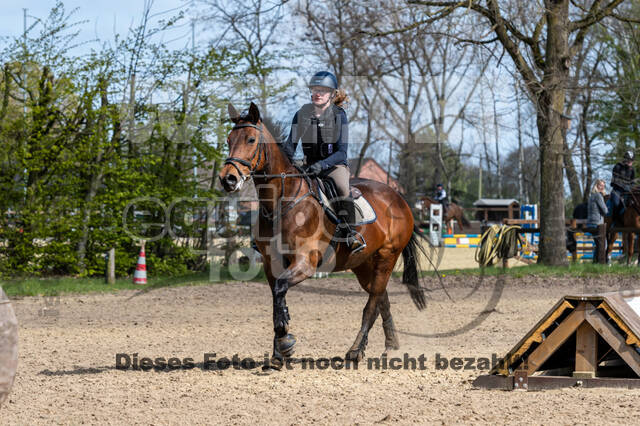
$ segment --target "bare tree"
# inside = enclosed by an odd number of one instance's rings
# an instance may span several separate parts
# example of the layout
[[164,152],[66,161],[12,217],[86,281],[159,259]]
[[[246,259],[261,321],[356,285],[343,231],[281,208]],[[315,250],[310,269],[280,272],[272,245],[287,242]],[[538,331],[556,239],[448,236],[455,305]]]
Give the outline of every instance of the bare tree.
[[262,113],[267,116],[270,105],[281,100],[274,96],[282,93],[289,85],[291,81],[287,80],[281,82],[276,79],[276,71],[286,70],[283,59],[288,56],[283,45],[281,36],[285,22],[285,1],[273,0],[244,0],[240,1],[218,0],[197,0],[206,8],[200,20],[206,23],[216,23],[222,26],[221,36],[216,35],[216,45],[225,47],[234,53],[239,54],[238,60],[247,79],[240,82],[242,90],[248,99],[256,99]]
[[[468,42],[481,43],[499,42],[512,61],[536,107],[537,123],[540,145],[541,234],[538,261],[544,264],[567,264],[564,230],[564,189],[562,184],[565,153],[564,128],[567,122],[564,118],[569,72],[573,61],[582,49],[586,37],[591,27],[609,17],[624,19],[618,13],[618,8],[625,0],[604,1],[600,0],[544,0],[543,5],[533,2],[487,0],[483,2],[474,0],[464,1],[439,1],[409,0],[408,3],[423,6],[426,17],[421,22],[427,23],[446,18],[454,19],[472,11],[481,17],[488,31],[494,35],[493,39],[473,38]],[[380,35],[401,31],[415,31],[415,26],[407,26],[401,29],[378,31]]]
[[[451,179],[451,171],[447,169],[443,156],[443,144],[449,141],[449,136],[459,121],[463,119],[465,110],[467,110],[486,69],[490,62],[489,58],[484,57],[475,46],[465,45],[459,46],[454,37],[463,30],[455,27],[448,21],[442,28],[432,28],[425,41],[416,43],[416,52],[413,56],[413,63],[420,70],[425,90],[425,96],[435,135],[437,166],[435,180],[440,181],[442,176],[450,185]],[[455,35],[447,38],[443,33]]]
[[352,1],[341,2],[333,0],[321,3],[304,2],[300,12],[308,26],[312,45],[321,51],[322,55],[339,76],[355,75],[354,98],[355,113],[362,113],[358,118],[366,125],[366,135],[358,156],[362,158],[375,141],[382,140],[376,134],[376,130],[382,131],[385,139],[391,142],[400,154],[399,160],[400,180],[409,200],[413,204],[416,188],[415,155],[422,151],[420,136],[426,128],[432,128],[436,137],[427,141],[435,147],[434,179],[451,181],[452,170],[449,170],[445,156],[462,152],[462,144],[455,150],[445,150],[444,146],[449,143],[449,136],[463,117],[488,61],[481,58],[474,46],[461,46],[444,36],[444,32],[463,31],[443,22],[439,28],[414,34],[390,34],[384,37],[370,38],[361,29],[374,27],[378,22],[386,22],[395,27],[402,27],[416,22],[411,9],[397,9],[398,2],[390,0],[375,4]]
[[372,58],[381,58],[372,48],[372,44],[368,38],[358,32],[359,27],[370,25],[371,20],[376,18],[372,7],[366,3],[350,0],[326,0],[322,3],[306,1],[300,2],[296,10],[296,15],[300,18],[305,26],[305,38],[310,50],[316,52],[320,62],[336,74],[341,87],[346,90],[351,99],[349,103],[349,120],[364,125],[364,134],[360,139],[356,139],[356,134],[352,132],[351,145],[358,147],[355,169],[350,171],[357,176],[364,158],[375,143],[385,139],[377,124],[377,118],[381,113],[379,82],[371,75],[378,75],[380,71]]

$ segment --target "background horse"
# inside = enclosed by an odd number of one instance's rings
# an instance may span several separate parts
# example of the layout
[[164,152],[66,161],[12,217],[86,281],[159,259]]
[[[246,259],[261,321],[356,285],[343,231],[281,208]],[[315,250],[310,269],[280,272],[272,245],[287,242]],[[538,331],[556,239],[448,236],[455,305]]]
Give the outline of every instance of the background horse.
[[[622,224],[619,223],[616,225],[628,228],[640,228],[640,187],[633,187],[622,218]],[[635,243],[635,234],[629,232],[621,233],[622,236],[623,250],[626,260],[628,266],[634,253]],[[609,259],[617,236],[617,232],[612,232],[613,215],[605,217],[607,240],[607,259]],[[640,256],[637,263],[640,264]]]
[[364,179],[353,180],[352,184],[357,187],[371,204],[377,215],[377,221],[356,228],[365,238],[367,245],[365,249],[354,254],[345,246],[344,239],[331,243],[337,227],[324,212],[316,197],[316,185],[292,164],[263,124],[257,106],[251,102],[247,116],[240,116],[231,104],[228,108],[231,119],[235,125],[228,137],[229,155],[219,175],[219,179],[227,192],[239,191],[248,179],[253,179],[258,194],[260,214],[254,236],[258,248],[263,257],[263,265],[272,292],[274,337],[273,359],[277,368],[283,358],[292,356],[296,338],[289,332],[289,314],[285,299],[288,289],[312,276],[321,264],[323,270],[336,271],[350,269],[355,273],[360,284],[369,296],[363,311],[361,328],[346,356],[347,360],[358,361],[363,358],[369,331],[378,316],[382,316],[386,350],[399,348],[390,310],[390,304],[386,287],[398,257],[402,254],[404,263],[403,281],[408,287],[412,299],[419,310],[425,307],[424,293],[418,282],[417,253],[421,248],[418,242],[419,232],[415,226],[411,210],[400,194],[384,184]]
[[[446,216],[443,217],[443,221],[453,232],[453,220],[455,219],[461,231],[465,226],[469,227],[470,225],[469,221],[464,217],[463,210],[460,206],[455,203],[450,202],[447,210]],[[426,197],[422,197],[423,204],[423,208],[429,209],[431,204],[435,204],[439,205],[441,203],[428,196],[424,196]]]

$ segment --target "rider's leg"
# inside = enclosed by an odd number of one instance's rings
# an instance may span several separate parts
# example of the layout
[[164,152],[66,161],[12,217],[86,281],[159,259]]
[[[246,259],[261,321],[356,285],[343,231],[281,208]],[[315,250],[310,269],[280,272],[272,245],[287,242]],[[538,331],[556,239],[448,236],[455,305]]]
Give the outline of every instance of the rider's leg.
[[592,258],[592,262],[594,263],[598,263],[598,256],[599,244],[600,242],[598,237],[599,237],[598,231],[597,227],[596,227],[592,225],[591,226],[585,227],[584,232],[590,234],[593,239],[594,244],[594,248]]
[[337,165],[326,175],[332,178],[335,183],[339,198],[339,202],[336,205],[337,214],[342,223],[339,225],[345,233],[347,238],[347,245],[353,251],[358,251],[363,249],[366,245],[363,237],[349,225],[355,223],[355,207],[353,199],[350,196],[349,182],[350,172],[348,167],[344,165]]
[[441,203],[442,207],[442,216],[445,226],[447,233],[453,233],[453,219],[452,217],[448,219],[447,219],[449,204],[446,198],[444,199],[443,199]]
[[621,196],[618,191],[614,189],[611,193],[610,196],[612,208],[612,218],[614,226],[617,225],[622,225],[621,215],[622,209],[622,203]]

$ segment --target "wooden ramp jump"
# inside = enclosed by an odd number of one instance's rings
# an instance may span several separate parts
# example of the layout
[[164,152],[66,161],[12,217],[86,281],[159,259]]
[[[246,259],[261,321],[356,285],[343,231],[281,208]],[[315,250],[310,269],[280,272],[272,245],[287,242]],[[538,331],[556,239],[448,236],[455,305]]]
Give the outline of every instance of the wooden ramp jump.
[[594,294],[569,295],[562,298],[498,363],[487,375],[480,376],[474,382],[475,387],[510,390],[518,389],[529,390],[549,389],[570,386],[640,388],[640,290]]

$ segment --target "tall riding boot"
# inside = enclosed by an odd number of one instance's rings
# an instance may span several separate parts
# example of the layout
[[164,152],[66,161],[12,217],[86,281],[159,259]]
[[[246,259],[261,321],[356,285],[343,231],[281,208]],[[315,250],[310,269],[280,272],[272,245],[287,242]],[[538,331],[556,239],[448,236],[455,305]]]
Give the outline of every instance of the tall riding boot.
[[366,247],[366,243],[362,235],[353,229],[350,225],[356,222],[355,211],[355,205],[353,199],[347,198],[338,202],[338,216],[341,222],[338,226],[341,228],[347,240],[347,245],[353,253],[357,253]]

